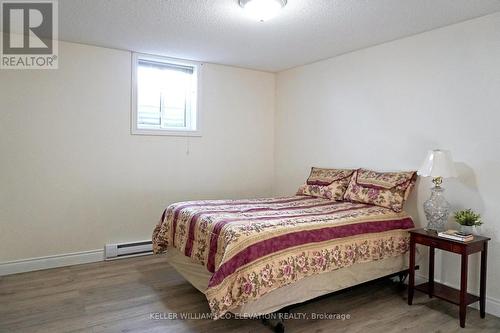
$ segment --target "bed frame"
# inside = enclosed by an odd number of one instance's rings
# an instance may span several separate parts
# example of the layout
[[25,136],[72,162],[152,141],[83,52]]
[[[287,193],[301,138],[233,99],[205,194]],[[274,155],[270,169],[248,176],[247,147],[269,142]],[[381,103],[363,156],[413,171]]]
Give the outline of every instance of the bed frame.
[[[276,314],[284,313],[288,314],[293,309],[297,307],[312,303],[322,299],[350,291],[361,286],[372,284],[384,280],[397,277],[399,286],[401,288],[404,290],[406,288],[405,281],[409,273],[409,268],[404,270],[365,282],[340,290],[311,299],[304,302],[299,303],[290,305],[283,308],[275,312]],[[262,323],[276,333],[285,333],[285,322],[280,316],[276,316],[281,319],[269,319],[261,318]],[[415,270],[419,269],[419,265],[415,265]]]

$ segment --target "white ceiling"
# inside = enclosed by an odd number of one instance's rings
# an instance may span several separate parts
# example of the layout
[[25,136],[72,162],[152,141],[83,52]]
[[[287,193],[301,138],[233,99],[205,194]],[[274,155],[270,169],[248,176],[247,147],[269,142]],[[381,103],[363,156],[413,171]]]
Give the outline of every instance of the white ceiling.
[[500,10],[500,0],[288,0],[288,4],[276,18],[266,22],[256,22],[246,16],[236,0],[61,0],[59,4],[60,39],[69,41],[168,56],[270,71],[279,71],[362,48],[491,13]]

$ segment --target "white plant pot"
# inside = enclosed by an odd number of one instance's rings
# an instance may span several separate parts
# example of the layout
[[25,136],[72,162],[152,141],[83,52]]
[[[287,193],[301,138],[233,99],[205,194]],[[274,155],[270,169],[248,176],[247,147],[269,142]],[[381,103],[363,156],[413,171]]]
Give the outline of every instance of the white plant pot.
[[459,231],[465,233],[469,233],[475,235],[479,235],[479,232],[477,227],[475,226],[471,226],[459,225]]

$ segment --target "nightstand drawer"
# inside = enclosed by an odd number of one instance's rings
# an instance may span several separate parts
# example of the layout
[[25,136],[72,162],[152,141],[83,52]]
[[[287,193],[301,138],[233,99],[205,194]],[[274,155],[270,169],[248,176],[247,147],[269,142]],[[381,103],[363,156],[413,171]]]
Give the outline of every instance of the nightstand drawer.
[[447,251],[457,253],[462,253],[463,251],[463,247],[458,244],[453,244],[450,242],[438,240],[423,236],[417,235],[413,235],[416,243],[419,244],[428,246]]

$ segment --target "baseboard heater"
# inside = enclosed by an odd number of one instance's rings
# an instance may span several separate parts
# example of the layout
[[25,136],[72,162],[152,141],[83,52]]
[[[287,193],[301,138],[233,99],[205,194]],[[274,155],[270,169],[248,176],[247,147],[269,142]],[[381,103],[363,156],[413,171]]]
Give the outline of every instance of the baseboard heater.
[[152,254],[152,240],[144,240],[146,241],[131,242],[127,243],[111,244],[105,244],[105,260],[111,260],[130,257],[146,255]]

